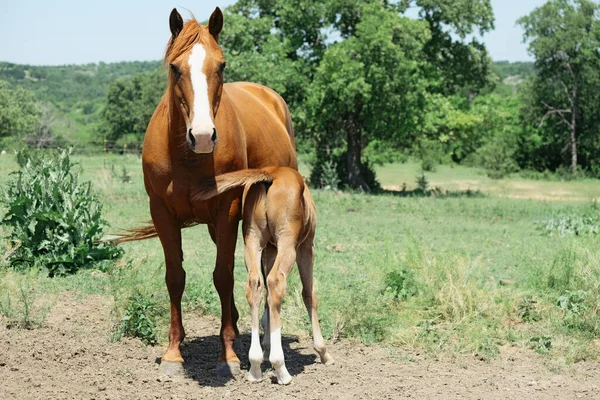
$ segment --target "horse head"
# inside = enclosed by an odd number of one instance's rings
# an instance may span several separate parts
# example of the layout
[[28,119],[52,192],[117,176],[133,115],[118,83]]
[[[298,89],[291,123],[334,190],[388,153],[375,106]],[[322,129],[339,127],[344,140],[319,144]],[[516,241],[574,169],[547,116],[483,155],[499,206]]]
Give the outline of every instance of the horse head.
[[198,154],[212,153],[217,141],[217,132],[215,121],[221,98],[223,87],[223,73],[226,63],[221,49],[218,43],[218,38],[223,26],[223,15],[218,6],[211,15],[207,27],[192,19],[184,23],[183,19],[176,9],[172,10],[169,20],[172,35],[168,45],[165,57],[165,63],[169,65],[169,90],[173,104],[179,108],[185,122],[185,135],[187,143],[194,152]]

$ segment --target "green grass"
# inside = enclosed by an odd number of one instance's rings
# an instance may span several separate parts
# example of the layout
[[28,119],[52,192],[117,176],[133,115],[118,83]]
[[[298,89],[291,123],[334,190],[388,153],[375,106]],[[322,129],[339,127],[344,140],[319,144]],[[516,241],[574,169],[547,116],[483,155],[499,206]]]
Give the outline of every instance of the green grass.
[[[493,358],[506,343],[542,353],[557,366],[593,357],[598,353],[593,340],[600,336],[598,309],[600,302],[600,253],[595,235],[551,235],[537,222],[560,216],[598,215],[597,207],[591,200],[600,194],[599,181],[544,182],[519,179],[492,181],[479,171],[467,168],[440,166],[436,172],[427,174],[431,184],[449,190],[465,190],[464,182],[471,182],[470,189],[484,191],[484,197],[403,197],[392,194],[372,195],[313,190],[318,212],[315,276],[324,335],[330,338],[356,337],[367,343],[379,342],[441,354],[468,353],[486,359]],[[73,276],[51,279],[35,273],[22,275],[7,268],[0,269],[0,299],[12,296],[10,305],[4,300],[0,311],[19,321],[21,312],[15,305],[19,280],[28,279],[31,287],[39,288],[31,309],[40,311],[58,294],[67,290],[82,296],[89,293],[109,295],[115,298],[113,317],[115,323],[121,321],[134,296],[144,296],[167,310],[168,303],[161,246],[158,239],[124,245],[125,256],[105,272],[84,270]],[[84,178],[91,180],[98,191],[113,231],[134,226],[150,218],[139,157],[107,155],[81,158]],[[220,311],[218,297],[211,283],[216,251],[204,226],[184,230],[183,239],[187,284],[184,300],[185,313],[195,311],[218,315]],[[299,279],[295,271],[290,277],[283,312],[285,334],[308,334],[308,322],[300,294]],[[416,186],[415,178],[419,171],[417,164],[385,165],[377,170],[383,186]],[[235,296],[243,328],[250,324],[244,292],[246,274],[243,262],[243,244],[239,237],[236,253]],[[7,181],[6,172],[15,168],[13,157],[0,158],[0,183]],[[158,341],[165,342],[169,316],[165,312],[158,320]],[[111,175],[111,163],[119,176],[124,165],[133,181],[125,185]],[[569,193],[567,198],[539,195],[551,192]],[[306,174],[308,169],[303,163],[300,170]]]
[[[425,172],[431,187],[439,187],[443,189],[452,191],[479,190],[490,195],[520,199],[531,199],[572,202],[577,201],[590,201],[600,198],[600,181],[591,179],[584,179],[575,181],[565,182],[530,180],[522,178],[517,174],[513,174],[510,178],[495,180],[488,177],[483,170],[455,165],[441,165],[436,167],[435,172]],[[377,167],[376,170],[378,179],[384,188],[400,190],[404,182],[409,190],[417,187],[416,178],[421,172],[420,163],[411,162],[403,164],[389,164]]]

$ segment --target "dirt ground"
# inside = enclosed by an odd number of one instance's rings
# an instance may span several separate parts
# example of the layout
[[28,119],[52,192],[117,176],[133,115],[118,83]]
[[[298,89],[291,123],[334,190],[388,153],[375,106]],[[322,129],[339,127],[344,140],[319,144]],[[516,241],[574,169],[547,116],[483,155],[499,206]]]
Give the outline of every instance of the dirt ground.
[[[404,398],[427,399],[600,399],[600,362],[579,363],[566,371],[554,374],[544,365],[543,358],[531,352],[504,347],[499,358],[491,362],[484,362],[468,356],[452,362],[428,359],[416,354],[400,353],[376,346],[371,347],[344,340],[329,347],[337,363],[329,367],[320,364],[312,350],[309,338],[284,337],[284,349],[287,366],[294,379],[290,386],[280,386],[272,382],[272,373],[267,371],[265,380],[254,384],[247,382],[244,375],[237,378],[220,378],[215,375],[216,360],[218,353],[218,321],[214,318],[185,315],[187,336],[183,350],[187,377],[172,381],[158,379],[158,360],[165,348],[144,346],[139,340],[127,339],[112,344],[109,339],[110,325],[109,317],[111,302],[107,297],[93,296],[80,300],[64,295],[51,310],[45,327],[33,330],[11,328],[7,321],[0,318],[0,399],[190,399],[195,398],[218,399],[239,399],[261,397],[269,399],[397,399]],[[243,334],[237,349],[245,373],[248,368],[247,353],[249,346],[249,335]]]

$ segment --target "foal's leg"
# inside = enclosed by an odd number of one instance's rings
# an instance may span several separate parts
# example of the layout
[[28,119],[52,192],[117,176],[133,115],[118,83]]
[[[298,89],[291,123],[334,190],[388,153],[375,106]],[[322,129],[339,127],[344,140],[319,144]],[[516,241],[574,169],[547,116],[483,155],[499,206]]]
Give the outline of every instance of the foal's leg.
[[251,344],[249,352],[249,359],[251,366],[248,375],[248,380],[253,382],[262,380],[262,376],[261,365],[263,361],[263,352],[260,344],[259,329],[259,309],[261,298],[261,279],[260,275],[261,255],[262,252],[259,240],[250,234],[246,239],[245,248],[245,261],[248,272],[248,277],[246,289],[246,297],[251,309]]
[[317,314],[317,305],[318,305],[316,293],[313,286],[314,249],[312,239],[310,239],[301,244],[297,252],[297,262],[300,276],[303,288],[302,293],[303,299],[308,312],[312,328],[313,346],[315,350],[319,355],[322,363],[326,365],[330,365],[334,363],[333,357],[327,351],[324,340],[322,336]]
[[[270,324],[268,298],[268,287],[266,287],[265,298],[265,307],[261,322],[264,333],[262,341],[263,354],[264,358],[269,358],[271,342],[270,341]],[[272,269],[277,255],[277,248],[271,243],[268,242],[262,253],[262,270],[264,281],[265,283],[268,275]]]
[[234,375],[240,373],[240,362],[234,350],[233,344],[237,336],[237,328],[235,324],[235,307],[233,301],[234,277],[233,273],[234,265],[234,256],[236,244],[238,225],[237,217],[238,212],[239,201],[236,199],[231,202],[225,202],[224,207],[220,208],[217,217],[216,233],[217,251],[216,265],[213,274],[213,281],[220,298],[222,315],[220,335],[222,350],[218,360],[217,375]]
[[292,379],[285,365],[284,357],[281,340],[281,323],[280,316],[282,299],[285,293],[286,283],[286,279],[295,262],[296,256],[295,245],[294,241],[285,238],[278,242],[278,250],[276,259],[273,268],[269,273],[267,277],[270,334],[271,346],[269,360],[275,370],[277,378],[279,384],[289,384]]
[[182,323],[181,308],[181,300],[185,286],[186,273],[182,267],[181,246],[181,229],[164,204],[160,199],[150,198],[150,210],[154,225],[163,247],[166,269],[165,279],[170,299],[170,310],[171,314],[169,336],[169,345],[160,365],[160,373],[168,375],[179,375],[183,373],[183,359],[180,352],[180,345],[185,335]]

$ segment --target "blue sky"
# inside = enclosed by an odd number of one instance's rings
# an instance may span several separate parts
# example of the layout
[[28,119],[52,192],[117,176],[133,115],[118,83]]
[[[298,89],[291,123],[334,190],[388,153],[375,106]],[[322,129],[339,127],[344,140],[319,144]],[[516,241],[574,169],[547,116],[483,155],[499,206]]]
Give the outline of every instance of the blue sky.
[[[200,21],[207,19],[215,6],[226,7],[236,0],[197,0],[192,2],[188,0],[163,1],[151,0],[109,0],[84,2],[80,0],[22,0],[16,1],[0,0],[0,61],[38,65],[76,64],[102,61],[106,62],[160,59],[169,36],[168,17],[171,9],[176,6],[185,18],[187,14],[184,8],[190,9]],[[496,30],[484,36],[484,41],[494,60],[524,61],[530,59],[522,40],[522,30],[514,25],[517,19],[543,4],[545,0],[492,0],[496,19]]]

